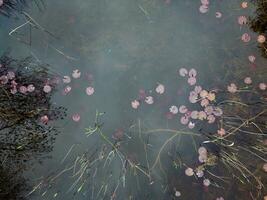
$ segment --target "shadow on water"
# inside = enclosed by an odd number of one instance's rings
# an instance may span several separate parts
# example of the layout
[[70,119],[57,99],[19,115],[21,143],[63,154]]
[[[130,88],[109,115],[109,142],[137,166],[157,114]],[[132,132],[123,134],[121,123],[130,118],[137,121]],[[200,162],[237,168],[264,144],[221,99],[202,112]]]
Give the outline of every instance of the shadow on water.
[[[24,171],[32,168],[33,163],[37,161],[41,163],[44,158],[48,157],[48,153],[52,151],[58,130],[51,122],[58,119],[63,119],[67,112],[63,107],[52,105],[51,101],[52,93],[48,93],[44,92],[44,83],[52,87],[56,86],[54,82],[55,76],[49,73],[46,66],[36,62],[30,57],[21,60],[17,60],[6,54],[0,58],[0,79],[1,83],[0,88],[1,89],[0,96],[1,113],[0,120],[0,133],[1,179],[1,186],[0,199],[22,199],[25,194],[25,190],[30,188],[27,181],[23,176]],[[48,120],[51,121],[48,126]]]

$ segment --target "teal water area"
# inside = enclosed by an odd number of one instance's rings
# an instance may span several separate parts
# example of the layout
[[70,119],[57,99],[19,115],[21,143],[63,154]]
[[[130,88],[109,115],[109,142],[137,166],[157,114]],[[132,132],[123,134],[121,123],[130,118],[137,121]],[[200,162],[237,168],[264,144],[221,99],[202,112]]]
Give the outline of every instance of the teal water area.
[[[49,64],[49,70],[57,75],[62,80],[63,76],[70,76],[72,81],[67,84],[60,82],[53,98],[53,103],[68,108],[67,116],[64,120],[55,122],[60,131],[50,158],[44,160],[42,164],[36,163],[33,168],[25,173],[34,191],[25,193],[28,199],[36,200],[49,199],[71,200],[100,199],[188,199],[193,189],[197,200],[213,199],[225,193],[220,187],[212,199],[209,192],[204,191],[202,186],[184,176],[184,170],[176,170],[171,159],[177,148],[191,161],[196,159],[193,139],[181,136],[169,143],[167,148],[162,148],[161,161],[151,171],[146,169],[152,166],[164,142],[171,136],[167,133],[163,134],[146,134],[145,131],[157,129],[184,129],[178,116],[168,119],[169,106],[189,105],[188,96],[190,87],[185,79],[179,76],[179,68],[196,68],[198,84],[210,89],[215,89],[223,85],[232,77],[254,76],[253,66],[248,59],[248,55],[256,55],[256,66],[266,65],[266,61],[261,56],[257,47],[256,36],[247,25],[238,25],[238,16],[252,16],[255,9],[251,3],[247,9],[241,9],[239,0],[223,1],[211,1],[208,12],[204,14],[198,10],[202,2],[195,0],[180,1],[175,0],[62,0],[46,0],[41,11],[34,3],[29,5],[24,14],[18,14],[17,18],[0,17],[0,53],[10,50],[12,56],[18,58],[32,56],[36,61]],[[116,153],[99,133],[86,136],[85,129],[95,124],[96,111],[106,113],[99,117],[102,131],[112,144],[120,145],[121,153]],[[133,109],[131,103],[143,92],[155,99],[151,106],[142,101],[138,109]],[[249,33],[253,39],[245,44],[241,39],[242,33]],[[156,93],[155,88],[162,83],[166,88],[162,95]],[[38,26],[34,28],[28,24],[23,25],[28,19],[25,15],[35,21]],[[81,77],[76,79],[72,78],[72,72],[77,69],[81,72]],[[94,87],[94,93],[90,96],[85,93],[88,86]],[[71,86],[71,91],[66,95],[62,94],[66,86]],[[81,117],[77,123],[72,118],[75,113]],[[121,133],[123,138],[119,144],[114,143]],[[105,152],[107,147],[106,158],[101,160],[101,152]],[[181,197],[175,196],[175,190],[181,191]],[[218,19],[215,12],[219,12],[223,15]],[[41,187],[37,185],[43,180]],[[177,184],[182,186],[175,188]],[[15,29],[14,33],[8,34]],[[132,167],[137,164],[138,168]]]

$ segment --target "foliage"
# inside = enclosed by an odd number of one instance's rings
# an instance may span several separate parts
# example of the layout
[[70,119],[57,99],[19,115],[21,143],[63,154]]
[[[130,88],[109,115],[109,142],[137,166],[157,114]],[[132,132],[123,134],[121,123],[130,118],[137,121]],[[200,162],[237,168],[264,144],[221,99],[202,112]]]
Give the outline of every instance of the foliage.
[[[1,177],[0,186],[2,195],[6,194],[5,199],[15,199],[16,193],[23,189],[25,184],[20,182],[26,182],[21,175],[24,170],[28,168],[30,163],[35,159],[40,161],[47,153],[52,151],[58,130],[52,123],[52,121],[63,118],[66,114],[65,108],[54,106],[51,101],[52,94],[56,86],[56,82],[55,75],[49,73],[46,65],[34,62],[33,58],[27,58],[20,60],[13,59],[7,54],[0,57],[0,145],[0,158],[2,162],[0,165],[1,173],[6,175]],[[44,87],[49,85],[53,90],[50,92],[45,92]],[[15,197],[11,197],[12,193]]]

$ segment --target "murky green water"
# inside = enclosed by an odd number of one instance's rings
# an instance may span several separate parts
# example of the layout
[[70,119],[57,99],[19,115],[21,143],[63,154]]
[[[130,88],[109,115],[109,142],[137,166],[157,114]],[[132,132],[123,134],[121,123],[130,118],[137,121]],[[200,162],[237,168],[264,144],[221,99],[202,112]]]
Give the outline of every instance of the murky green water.
[[[248,55],[256,55],[256,68],[266,66],[266,61],[261,57],[255,41],[256,35],[246,26],[238,25],[238,17],[242,15],[251,16],[254,12],[254,7],[251,3],[247,9],[241,9],[239,0],[223,1],[212,1],[206,14],[199,13],[200,0],[181,1],[145,0],[59,0],[55,1],[47,0],[42,11],[32,5],[26,11],[35,21],[50,33],[25,25],[10,37],[8,32],[26,22],[21,14],[18,19],[0,17],[0,30],[1,52],[11,49],[11,55],[18,58],[31,55],[37,60],[50,65],[50,70],[60,77],[71,76],[73,70],[79,69],[82,77],[73,80],[69,84],[60,83],[53,100],[55,104],[62,105],[68,109],[68,116],[62,121],[55,122],[61,132],[58,136],[50,159],[44,160],[42,164],[36,164],[26,175],[34,186],[43,178],[59,176],[29,195],[29,199],[133,199],[188,199],[193,189],[197,200],[212,199],[202,185],[185,177],[183,172],[175,169],[172,160],[177,149],[186,156],[186,160],[196,160],[194,141],[189,137],[177,137],[162,149],[161,160],[150,172],[152,176],[148,178],[146,169],[152,166],[163,144],[171,135],[167,133],[163,134],[140,134],[148,130],[157,129],[184,129],[179,117],[175,115],[172,120],[167,118],[170,106],[188,105],[189,86],[177,71],[182,67],[195,68],[198,73],[198,83],[210,89],[215,89],[223,85],[230,77],[254,76],[256,72],[252,69],[254,65],[249,62]],[[87,159],[91,162],[99,157],[99,152],[110,145],[98,134],[93,134],[87,137],[84,129],[94,125],[96,110],[106,113],[100,117],[102,125],[101,129],[114,145],[114,134],[123,131],[124,135],[120,145],[123,155],[134,163],[139,163],[139,169],[131,169],[130,165],[124,168],[125,164],[117,154],[110,154],[110,159],[97,162],[84,171],[83,176],[73,173],[73,168],[61,174],[62,170],[67,169],[74,165],[77,157],[87,152]],[[138,98],[139,90],[145,90],[146,94],[154,97],[154,102],[151,106],[143,102],[137,110],[131,108],[131,101]],[[246,44],[240,39],[244,32],[251,34],[252,41]],[[166,87],[163,95],[156,94],[155,89],[159,83]],[[94,87],[95,91],[93,95],[87,96],[85,89],[90,86]],[[73,89],[66,96],[61,93],[68,84]],[[223,196],[224,190],[219,187],[213,196]],[[79,122],[72,121],[73,114],[79,114],[81,118]],[[175,197],[175,189],[182,192],[181,197]],[[221,12],[222,18],[216,18],[216,12]],[[20,41],[31,41],[30,46]],[[61,162],[68,152],[68,156]],[[183,185],[178,188],[174,185]]]

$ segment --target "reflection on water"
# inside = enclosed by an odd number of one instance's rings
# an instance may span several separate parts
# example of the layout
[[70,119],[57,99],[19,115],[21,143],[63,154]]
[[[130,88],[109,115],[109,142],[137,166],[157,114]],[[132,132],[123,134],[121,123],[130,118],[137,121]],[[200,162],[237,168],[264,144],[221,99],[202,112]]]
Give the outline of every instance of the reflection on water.
[[[52,158],[43,160],[43,164],[35,163],[25,174],[30,189],[25,192],[26,199],[204,199],[263,199],[267,191],[262,187],[266,182],[266,174],[262,168],[266,162],[266,135],[266,59],[260,55],[266,55],[266,27],[263,21],[267,5],[263,1],[243,2],[238,0],[228,1],[215,1],[135,0],[95,0],[81,1],[61,0],[55,1],[47,0],[42,6],[41,2],[29,4],[28,8],[18,15],[19,19],[0,17],[1,54],[10,48],[12,57],[19,58],[30,56],[38,63],[49,63],[48,70],[57,81],[50,104],[67,108],[67,117],[63,120],[49,121],[48,125],[55,126],[60,132],[56,139],[53,151],[49,154]],[[42,88],[49,93],[50,88]]]
[[0,58],[0,83],[1,93],[0,97],[1,101],[1,122],[0,120],[1,142],[0,154],[1,160],[1,190],[0,199],[19,199],[23,190],[27,188],[26,181],[23,177],[23,172],[29,168],[33,162],[41,162],[43,158],[47,157],[46,153],[51,152],[53,148],[58,131],[56,127],[52,125],[53,120],[63,119],[66,114],[64,108],[52,105],[51,100],[52,97],[51,88],[56,86],[53,75],[49,73],[45,65],[35,62],[29,57],[21,60],[17,60],[6,54]]

